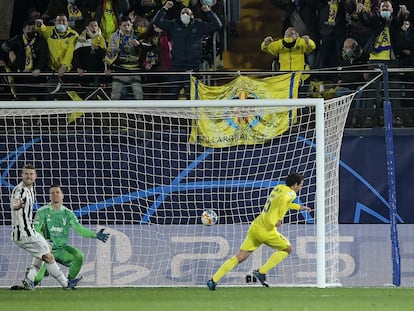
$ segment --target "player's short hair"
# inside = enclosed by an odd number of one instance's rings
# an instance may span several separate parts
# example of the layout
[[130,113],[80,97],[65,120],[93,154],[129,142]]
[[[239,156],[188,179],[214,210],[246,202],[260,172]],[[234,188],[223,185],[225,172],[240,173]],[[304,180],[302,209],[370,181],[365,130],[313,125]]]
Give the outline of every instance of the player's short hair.
[[27,170],[25,169],[36,170],[36,167],[32,164],[27,164],[23,167],[22,171]]
[[52,189],[50,188],[60,188],[61,190],[61,185],[56,183],[57,184],[53,184],[48,188]]
[[304,176],[302,174],[298,173],[290,173],[286,178],[285,180],[285,184],[289,187],[294,186],[292,185],[298,184],[298,185],[304,180]]

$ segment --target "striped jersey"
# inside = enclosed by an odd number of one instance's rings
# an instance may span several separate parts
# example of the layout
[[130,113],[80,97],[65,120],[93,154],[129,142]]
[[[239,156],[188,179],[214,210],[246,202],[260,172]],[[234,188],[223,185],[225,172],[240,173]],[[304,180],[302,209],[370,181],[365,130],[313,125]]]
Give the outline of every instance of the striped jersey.
[[33,225],[33,208],[35,201],[35,196],[34,187],[29,188],[25,186],[23,182],[21,182],[13,189],[10,202],[13,203],[17,199],[23,199],[23,207],[15,211],[11,205],[12,237],[13,241],[19,241],[22,237],[33,236],[35,235],[35,231]]

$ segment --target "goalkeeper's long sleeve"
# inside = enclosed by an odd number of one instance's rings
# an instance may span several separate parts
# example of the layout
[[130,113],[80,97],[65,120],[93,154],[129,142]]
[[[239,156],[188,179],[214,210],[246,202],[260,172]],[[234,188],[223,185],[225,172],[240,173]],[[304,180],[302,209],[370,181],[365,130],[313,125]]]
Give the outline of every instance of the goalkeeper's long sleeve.
[[96,233],[84,227],[78,222],[72,224],[72,227],[80,236],[88,238],[96,238]]

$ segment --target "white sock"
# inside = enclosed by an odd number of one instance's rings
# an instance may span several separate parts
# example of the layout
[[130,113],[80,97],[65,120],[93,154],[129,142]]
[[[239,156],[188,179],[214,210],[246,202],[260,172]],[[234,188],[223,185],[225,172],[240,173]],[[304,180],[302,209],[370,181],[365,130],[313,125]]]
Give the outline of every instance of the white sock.
[[27,278],[32,281],[34,281],[35,278],[41,267],[43,263],[43,261],[42,260],[37,258],[33,258],[32,263],[27,274]]
[[63,287],[67,287],[68,285],[68,281],[67,279],[60,268],[56,262],[55,260],[54,262],[50,263],[45,263],[47,270],[51,276],[53,276],[62,286]]

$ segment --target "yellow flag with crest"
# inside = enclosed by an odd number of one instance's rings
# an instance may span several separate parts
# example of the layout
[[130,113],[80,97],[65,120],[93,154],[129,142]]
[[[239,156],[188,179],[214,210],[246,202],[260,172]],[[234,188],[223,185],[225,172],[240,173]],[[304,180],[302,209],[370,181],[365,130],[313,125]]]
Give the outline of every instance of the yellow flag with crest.
[[[258,107],[224,107],[213,110],[208,108],[197,108],[198,119],[193,120],[190,138],[190,143],[198,143],[206,147],[221,148],[243,144],[247,145],[264,143],[282,134],[289,129],[291,125],[297,122],[296,109],[289,107],[281,107],[270,113],[266,113],[264,108]],[[229,99],[235,100],[254,99],[282,99],[297,98],[301,75],[297,73],[293,73],[260,79],[245,76],[241,76],[222,86],[208,86],[192,76],[191,85],[191,98],[196,100]]]

